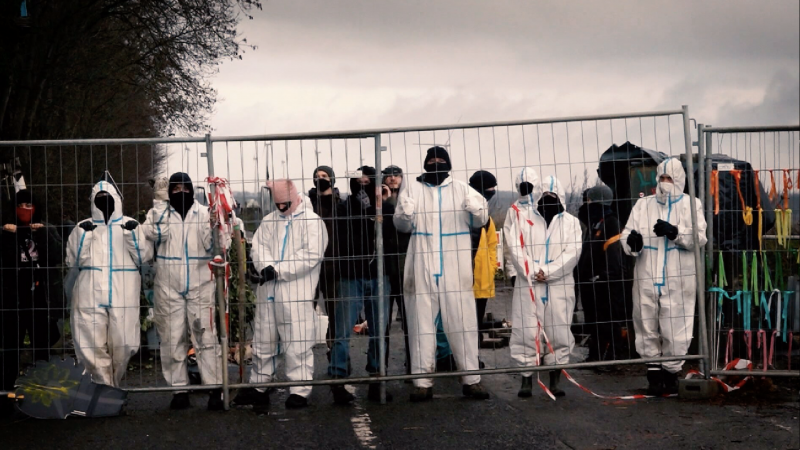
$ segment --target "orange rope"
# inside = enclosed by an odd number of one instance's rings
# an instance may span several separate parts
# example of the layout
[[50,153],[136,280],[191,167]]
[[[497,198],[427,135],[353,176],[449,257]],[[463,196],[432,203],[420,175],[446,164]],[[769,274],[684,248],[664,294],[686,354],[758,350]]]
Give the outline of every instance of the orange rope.
[[753,170],[754,176],[754,182],[757,201],[757,205],[756,209],[760,210],[762,209],[761,205],[760,190],[759,171],[757,170]]
[[729,172],[734,179],[736,184],[736,188],[742,207],[742,211],[743,219],[746,225],[752,225],[752,208],[746,205],[746,203],[742,193],[740,184],[741,180],[741,170],[732,170]]
[[718,170],[714,169],[716,170],[712,170],[710,180],[710,192],[713,197],[714,201],[714,215],[719,215],[719,175]]
[[784,183],[783,200],[783,210],[789,209],[789,200],[788,198],[789,192],[793,187],[791,178],[789,175],[790,169],[783,169],[783,179]]
[[769,170],[769,172],[771,180],[771,188],[769,192],[769,198],[771,202],[775,202],[776,198],[777,198],[776,185],[774,177],[774,174],[772,170]]

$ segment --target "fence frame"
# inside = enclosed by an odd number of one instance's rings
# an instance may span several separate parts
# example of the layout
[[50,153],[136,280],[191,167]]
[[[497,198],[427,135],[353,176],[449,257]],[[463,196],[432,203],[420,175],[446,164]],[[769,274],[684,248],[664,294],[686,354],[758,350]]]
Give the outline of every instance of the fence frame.
[[[0,141],[0,147],[127,145],[137,144],[144,145],[195,143],[205,143],[206,152],[198,156],[207,158],[209,178],[215,176],[213,160],[214,143],[260,141],[290,141],[314,139],[344,139],[349,138],[374,139],[376,168],[381,166],[381,135],[410,132],[501,127],[652,117],[682,116],[682,122],[692,216],[692,233],[697,238],[697,225],[693,157],[689,111],[689,107],[685,105],[678,109],[610,114],[585,115],[510,121],[484,122],[461,124],[317,132],[237,136],[211,136],[174,138],[86,139]],[[228,340],[227,331],[224,325],[218,330],[222,348],[223,385],[162,386],[127,388],[128,393],[190,391],[201,391],[223,388],[224,410],[230,408],[230,389],[253,387],[275,388],[303,385],[331,385],[381,383],[381,405],[386,403],[385,383],[389,381],[406,380],[421,378],[446,378],[470,375],[484,375],[547,371],[563,369],[580,369],[677,361],[699,361],[707,377],[710,372],[709,334],[702,332],[698,333],[700,354],[678,356],[531,366],[419,374],[387,375],[385,360],[385,327],[380,327],[379,343],[380,367],[378,376],[298,381],[274,381],[266,383],[247,383],[231,384],[228,378]],[[694,246],[693,252],[697,269],[697,302],[700,330],[706,329],[705,280],[705,261],[698,246]],[[383,287],[384,271],[384,249],[381,223],[384,219],[380,200],[376,209],[376,250],[378,257],[379,300],[382,305],[386,301]],[[218,276],[216,293],[220,323],[225,324],[225,300],[223,290],[223,278]],[[383,174],[378,170],[376,186],[380,189]],[[383,308],[379,308],[381,321],[385,321]],[[708,177],[701,174],[699,179],[707,181]],[[218,242],[214,252],[219,253]]]
[[[769,132],[800,132],[800,125],[756,126],[723,126],[717,127],[709,125],[698,124],[698,144],[700,148],[700,157],[703,162],[701,167],[705,167],[705,213],[708,226],[707,233],[708,241],[706,245],[706,255],[713,255],[714,248],[713,201],[710,190],[710,178],[713,167],[711,156],[713,149],[713,134],[722,134],[750,133]],[[714,347],[716,331],[714,324],[716,320],[716,310],[713,295],[707,291],[702,293],[709,296],[708,320],[707,339],[711,346],[709,355],[709,359],[713,358],[713,363],[707,367],[711,367],[706,376],[711,375],[715,376],[742,375],[742,371],[717,369],[717,357],[718,348]],[[795,378],[800,377],[800,370],[765,370],[754,370],[746,373],[753,376],[776,377],[790,377]]]

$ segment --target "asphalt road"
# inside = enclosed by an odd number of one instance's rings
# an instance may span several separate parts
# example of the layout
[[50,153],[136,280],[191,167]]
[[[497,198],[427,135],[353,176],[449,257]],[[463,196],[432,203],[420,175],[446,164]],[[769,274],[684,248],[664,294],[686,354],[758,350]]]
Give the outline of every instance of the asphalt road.
[[[412,405],[407,398],[412,386],[401,382],[388,382],[388,389],[396,399],[386,406],[368,402],[365,385],[353,386],[358,400],[350,407],[333,405],[329,387],[315,386],[308,409],[287,411],[282,404],[289,393],[283,389],[273,393],[270,413],[258,416],[248,407],[235,407],[226,413],[205,411],[206,395],[192,394],[193,409],[173,412],[168,409],[170,394],[131,394],[125,415],[117,418],[40,421],[22,418],[0,419],[0,448],[194,448],[374,448],[471,448],[670,449],[721,449],[800,448],[798,381],[774,385],[762,382],[745,391],[703,402],[674,399],[611,401],[597,399],[571,385],[564,386],[568,396],[553,402],[538,390],[531,399],[518,399],[519,376],[498,375],[483,377],[492,399],[483,402],[464,399],[456,379],[438,379],[433,402]],[[601,374],[588,370],[570,372],[584,385],[602,394],[640,394],[646,384],[640,366]],[[390,373],[403,372],[402,341],[395,326],[390,351]],[[352,346],[353,367],[357,375],[364,374],[366,338],[355,338]],[[507,348],[481,351],[482,359],[489,367],[510,365]],[[133,384],[153,382],[157,376],[157,364],[128,376]],[[326,363],[324,348],[315,349],[315,370],[317,378],[324,378]],[[501,296],[488,307],[498,318],[507,317],[507,299]],[[233,366],[232,381],[237,377]]]

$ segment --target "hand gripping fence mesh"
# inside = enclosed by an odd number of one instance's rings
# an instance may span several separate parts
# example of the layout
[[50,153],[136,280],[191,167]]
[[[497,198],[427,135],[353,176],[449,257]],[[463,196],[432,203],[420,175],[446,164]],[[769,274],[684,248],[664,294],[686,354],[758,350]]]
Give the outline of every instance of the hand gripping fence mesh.
[[702,156],[708,181],[704,189],[709,241],[704,252],[707,266],[709,329],[713,375],[732,375],[730,368],[738,360],[752,375],[800,377],[796,356],[792,362],[792,342],[800,330],[800,287],[798,283],[798,247],[800,196],[800,126],[732,127],[715,127],[699,125]]
[[[288,387],[291,393],[307,398],[313,386],[370,383],[370,395],[385,400],[385,383],[413,379],[416,387],[431,387],[435,378],[458,376],[465,385],[478,384],[481,375],[521,373],[635,364],[676,372],[686,361],[703,363],[708,354],[704,302],[697,302],[697,292],[706,292],[700,248],[705,241],[706,202],[695,199],[695,172],[706,175],[692,155],[688,108],[665,111],[443,126],[255,136],[0,142],[3,167],[3,391],[13,390],[14,380],[28,364],[54,356],[76,356],[95,381],[135,392],[223,389],[226,409],[230,401],[229,389]],[[685,189],[658,196],[666,166],[686,174]],[[18,204],[23,183],[36,211],[27,223]],[[576,378],[566,373],[567,380],[599,397]],[[630,234],[643,236],[638,250]]]

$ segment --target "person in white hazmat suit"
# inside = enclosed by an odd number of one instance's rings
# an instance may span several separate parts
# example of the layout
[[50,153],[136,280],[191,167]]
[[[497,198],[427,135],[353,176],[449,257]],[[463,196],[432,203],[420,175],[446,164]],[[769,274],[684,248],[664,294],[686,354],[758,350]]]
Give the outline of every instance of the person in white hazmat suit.
[[[574,338],[570,330],[576,301],[575,295],[573,270],[578,262],[582,245],[581,227],[578,219],[565,211],[565,192],[559,181],[553,176],[545,177],[537,188],[532,180],[537,180],[534,169],[526,168],[521,170],[516,181],[521,197],[510,211],[506,220],[509,236],[507,240],[515,267],[518,274],[512,299],[512,330],[511,357],[521,366],[537,364],[537,347],[543,355],[544,365],[567,364],[574,345]],[[557,397],[565,396],[565,392],[559,388],[561,370],[550,371],[549,389]],[[532,395],[532,373],[524,373],[519,397],[528,397]],[[523,254],[521,242],[525,239],[525,250]],[[534,286],[532,301],[529,286]],[[546,341],[541,332],[545,333],[550,345]]]
[[141,277],[139,270],[142,264],[153,258],[153,246],[145,241],[137,221],[122,214],[122,197],[109,177],[94,185],[91,194],[91,218],[79,222],[68,238],[66,261],[67,267],[76,267],[79,271],[72,293],[71,324],[77,358],[86,368],[95,383],[118,387],[123,376],[127,370],[129,360],[138,350],[140,343],[140,326],[139,322]]
[[[306,197],[299,194],[293,182],[288,179],[268,182],[277,210],[264,217],[253,238],[251,254],[253,263],[261,278],[256,294],[255,332],[253,342],[253,367],[249,379],[249,383],[263,383],[272,381],[275,375],[276,359],[281,352],[285,355],[286,379],[293,381],[312,380],[314,371],[314,357],[312,349],[316,341],[314,298],[320,275],[321,265],[328,242],[328,235],[323,221],[314,211]],[[237,404],[253,404],[255,412],[262,412],[269,404],[269,394],[266,390],[253,388],[240,390],[233,402]],[[289,409],[306,407],[308,398],[312,390],[312,386],[294,386],[289,389],[290,394],[284,405]]]
[[[231,241],[230,234],[222,235],[212,231],[209,209],[195,202],[192,180],[187,174],[178,172],[172,175],[169,180],[162,178],[156,181],[154,188],[154,206],[148,213],[142,228],[145,237],[155,244],[156,254],[154,289],[154,321],[161,340],[160,350],[163,375],[170,386],[185,386],[189,384],[187,356],[190,338],[197,355],[198,366],[203,384],[222,384],[221,347],[217,338],[215,315],[215,282],[208,265],[213,256],[214,239],[221,239],[222,247],[228,248]],[[173,409],[184,409],[191,406],[187,392],[176,392],[169,407]],[[208,410],[223,410],[222,389],[215,389],[210,392]]]
[[[670,158],[657,165],[658,183],[655,194],[640,199],[636,202],[621,236],[624,252],[635,257],[633,297],[633,317],[636,351],[644,358],[667,356],[684,356],[687,352],[692,338],[696,290],[696,269],[693,251],[694,245],[706,245],[706,224],[700,199],[696,199],[698,238],[694,238],[692,229],[690,197],[683,193],[686,175],[681,163],[677,158]],[[648,365],[647,375],[649,395],[677,393],[677,379],[684,361],[674,361],[665,363]]]
[[[412,373],[433,373],[435,369],[436,333],[437,322],[441,322],[449,342],[459,370],[471,371],[479,368],[477,340],[478,330],[474,295],[470,229],[482,227],[488,221],[488,210],[485,198],[465,183],[454,179],[448,174],[453,167],[446,149],[437,146],[429,149],[424,161],[424,173],[414,182],[404,183],[399,194],[393,221],[398,231],[412,234],[406,259],[404,281],[404,296],[408,300],[406,305]],[[486,399],[490,396],[481,384],[479,374],[462,377],[463,395],[477,399]],[[410,397],[412,401],[432,400],[432,378],[414,379],[415,389]]]

